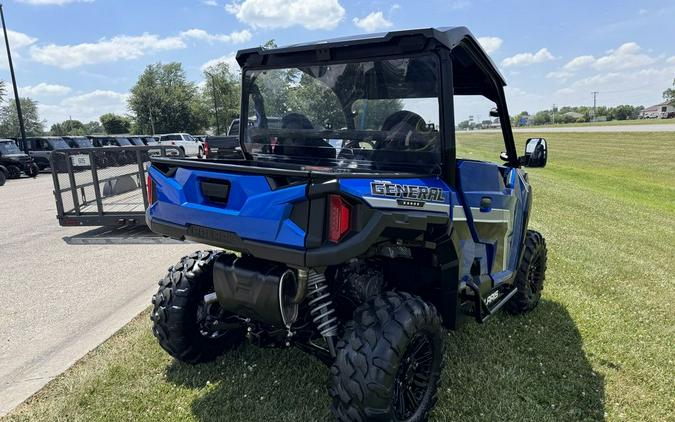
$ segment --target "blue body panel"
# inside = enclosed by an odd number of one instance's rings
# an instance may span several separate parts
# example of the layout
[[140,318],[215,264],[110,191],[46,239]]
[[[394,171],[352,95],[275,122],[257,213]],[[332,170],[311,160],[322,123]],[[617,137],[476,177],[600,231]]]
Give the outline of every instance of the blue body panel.
[[[306,185],[302,184],[276,190],[272,190],[265,177],[257,175],[245,175],[179,168],[172,179],[151,166],[149,172],[156,186],[157,200],[148,210],[148,215],[159,220],[182,226],[197,225],[235,233],[243,239],[271,243],[287,247],[304,248],[305,232],[290,219],[293,203],[306,200]],[[230,192],[227,206],[208,202],[201,193],[199,180],[214,179],[225,180],[230,183]]]

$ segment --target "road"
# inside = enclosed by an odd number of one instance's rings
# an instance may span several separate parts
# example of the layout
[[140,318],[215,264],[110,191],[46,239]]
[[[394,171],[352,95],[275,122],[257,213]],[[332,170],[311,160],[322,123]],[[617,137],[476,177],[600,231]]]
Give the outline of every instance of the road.
[[[642,125],[616,125],[594,126],[545,127],[539,127],[535,126],[524,128],[514,128],[513,132],[526,132],[530,133],[535,132],[547,133],[564,132],[675,132],[675,124],[646,124]],[[487,129],[480,132],[499,132],[502,130],[494,129]]]
[[51,175],[42,174],[35,179],[8,180],[6,185],[0,188],[0,296],[3,302],[0,308],[0,416],[4,415],[114,333],[150,304],[150,299],[166,269],[182,256],[200,248],[196,244],[120,245],[75,245],[63,239],[88,231],[92,228],[62,228],[57,224]]

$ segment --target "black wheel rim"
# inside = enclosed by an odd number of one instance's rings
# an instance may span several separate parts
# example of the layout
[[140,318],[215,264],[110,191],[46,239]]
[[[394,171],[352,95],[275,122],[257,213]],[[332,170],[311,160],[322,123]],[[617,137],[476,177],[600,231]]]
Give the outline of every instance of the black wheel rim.
[[200,334],[209,339],[218,339],[228,334],[229,330],[224,328],[219,327],[223,318],[223,311],[219,304],[207,304],[201,299],[197,311],[197,322]]
[[434,354],[433,345],[429,335],[418,333],[414,337],[402,359],[396,378],[394,386],[394,397],[393,401],[395,414],[397,420],[406,420],[411,418],[420,408],[431,385],[431,379]]
[[543,278],[543,274],[542,255],[538,253],[532,260],[528,269],[527,280],[530,287],[531,295],[534,295],[540,292],[542,284]]

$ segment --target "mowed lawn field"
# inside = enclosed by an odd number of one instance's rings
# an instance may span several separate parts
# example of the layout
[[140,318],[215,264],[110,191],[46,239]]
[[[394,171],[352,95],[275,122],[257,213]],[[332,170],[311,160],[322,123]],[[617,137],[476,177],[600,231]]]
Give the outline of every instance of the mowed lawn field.
[[[471,321],[446,337],[446,359],[438,401],[431,419],[442,421],[556,421],[597,420],[658,421],[675,420],[675,148],[675,133],[547,133],[550,150],[549,166],[529,171],[535,194],[531,227],[545,234],[549,255],[547,277],[542,303],[533,313],[517,317],[501,314],[482,326]],[[177,363],[160,349],[151,333],[148,312],[144,313],[7,417],[17,421],[63,420],[310,421],[330,420],[329,399],[326,391],[327,369],[312,358],[296,350],[262,350],[248,344],[208,365],[190,366]],[[469,157],[494,159],[498,151],[496,134],[461,134],[460,147]],[[527,136],[517,134],[520,151]]]

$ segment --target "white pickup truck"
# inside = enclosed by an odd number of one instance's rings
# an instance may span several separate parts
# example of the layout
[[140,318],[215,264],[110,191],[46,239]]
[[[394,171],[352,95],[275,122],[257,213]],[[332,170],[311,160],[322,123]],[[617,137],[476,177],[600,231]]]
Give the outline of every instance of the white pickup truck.
[[202,157],[204,152],[203,146],[201,142],[189,134],[185,133],[176,133],[172,134],[167,134],[159,135],[159,143],[162,145],[169,145],[178,147],[183,150],[184,156],[191,156]]

